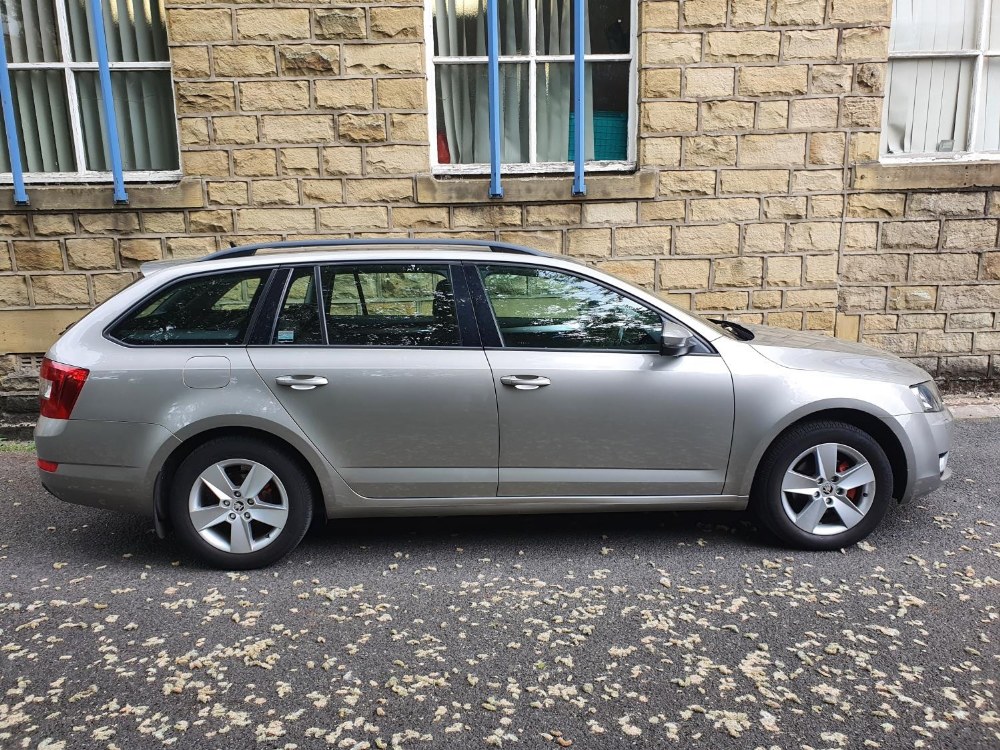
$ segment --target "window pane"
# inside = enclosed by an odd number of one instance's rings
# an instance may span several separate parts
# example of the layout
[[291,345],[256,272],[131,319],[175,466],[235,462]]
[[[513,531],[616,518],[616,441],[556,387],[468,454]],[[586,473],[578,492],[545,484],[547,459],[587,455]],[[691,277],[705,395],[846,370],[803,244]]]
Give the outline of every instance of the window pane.
[[[148,62],[169,60],[163,0],[102,0],[104,28],[110,62]],[[89,62],[97,60],[93,28],[94,22],[90,0],[65,0],[67,4],[67,18],[74,61]]]
[[15,63],[44,62],[57,62],[61,60],[53,0],[36,0],[32,2],[22,2],[22,0],[0,0],[0,15],[3,19],[4,31],[8,62]]
[[[625,160],[627,156],[628,137],[629,83],[629,63],[585,63],[585,98],[587,118],[585,157],[588,161]],[[575,109],[573,93],[573,63],[550,63],[537,65],[537,157],[539,162],[564,162],[574,160],[575,136]]]
[[[436,65],[437,124],[438,134],[437,140],[438,160],[441,164],[490,164],[488,77],[486,64]],[[501,136],[502,140],[501,159],[502,163],[520,163],[529,161],[528,126],[528,66],[523,64],[500,64]]]
[[593,282],[571,275],[549,270],[498,266],[480,267],[480,273],[505,346],[513,348],[588,349],[658,351],[659,347],[657,340],[662,324],[659,314],[632,300]]
[[[585,54],[629,54],[631,44],[630,15],[633,4],[628,0],[585,0],[586,13],[584,34],[586,42]],[[543,55],[559,55],[572,54],[575,50],[572,31],[574,18],[573,0],[538,0],[536,22],[537,53]]]
[[111,335],[124,343],[153,345],[162,344],[212,344],[216,345],[239,344],[244,340],[253,308],[257,301],[269,271],[259,270],[251,272],[221,274],[182,281],[157,294],[113,329]]
[[990,30],[987,42],[988,49],[993,51],[1000,50],[1000,0],[991,0],[991,13]]
[[322,335],[320,325],[319,308],[314,281],[313,267],[309,267],[295,270],[275,328],[274,344],[322,344]]
[[327,266],[322,271],[323,298],[327,309],[327,330],[330,344],[346,346],[456,346],[461,344],[449,267],[437,265],[408,265],[344,266]]
[[[433,7],[434,52],[436,56],[467,56],[487,56],[486,16],[486,0],[435,0]],[[527,0],[507,0],[499,4],[500,55],[527,54]]]
[[973,70],[972,60],[939,59],[895,60],[890,65],[887,95],[887,149],[889,154],[910,154],[959,152],[967,150],[968,117]]
[[[169,71],[112,71],[111,77],[123,163],[125,171],[142,170],[175,170],[179,168],[173,100]],[[110,171],[110,154],[108,147],[107,131],[100,105],[101,95],[97,72],[83,71],[76,74],[86,157],[87,169],[98,171]]]
[[896,0],[892,28],[892,51],[955,51],[978,48],[977,29],[981,0],[948,0],[947,4],[939,0]]
[[[71,132],[69,123],[64,74],[60,71],[24,70],[13,70],[11,76],[13,106],[19,140],[22,169],[26,172],[74,172],[76,168]],[[5,128],[0,117],[0,172],[11,172]]]
[[974,145],[974,150],[981,151],[1000,151],[1000,59],[994,58],[987,58],[984,62],[984,66],[982,74],[982,92],[983,100],[980,112],[979,129],[981,142]]

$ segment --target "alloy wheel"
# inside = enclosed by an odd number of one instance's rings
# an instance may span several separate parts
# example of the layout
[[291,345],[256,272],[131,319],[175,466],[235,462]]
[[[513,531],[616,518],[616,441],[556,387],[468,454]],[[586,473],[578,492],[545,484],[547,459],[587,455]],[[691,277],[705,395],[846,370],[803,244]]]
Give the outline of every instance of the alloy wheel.
[[278,476],[262,463],[246,459],[232,459],[214,463],[203,471],[194,482],[189,495],[188,510],[193,527],[204,540],[214,547],[225,552],[243,554],[257,551],[267,546],[279,536],[288,519],[289,509],[288,495]]
[[782,508],[789,519],[800,529],[806,533],[825,536],[841,533],[857,525],[872,507],[876,494],[875,474],[871,465],[858,450],[840,443],[824,443],[809,448],[792,461],[783,477],[781,489]]

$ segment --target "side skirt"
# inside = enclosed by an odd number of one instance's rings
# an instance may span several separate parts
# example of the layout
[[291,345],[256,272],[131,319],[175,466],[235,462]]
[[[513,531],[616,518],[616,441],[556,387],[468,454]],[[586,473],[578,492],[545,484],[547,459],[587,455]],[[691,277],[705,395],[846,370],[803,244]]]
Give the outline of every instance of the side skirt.
[[439,515],[482,515],[613,512],[668,510],[723,510],[742,511],[748,507],[749,498],[745,496],[727,495],[699,495],[695,496],[601,496],[579,497],[514,497],[492,498],[415,498],[402,500],[395,498],[389,500],[367,499],[363,505],[346,508],[337,507],[331,517],[361,517]]

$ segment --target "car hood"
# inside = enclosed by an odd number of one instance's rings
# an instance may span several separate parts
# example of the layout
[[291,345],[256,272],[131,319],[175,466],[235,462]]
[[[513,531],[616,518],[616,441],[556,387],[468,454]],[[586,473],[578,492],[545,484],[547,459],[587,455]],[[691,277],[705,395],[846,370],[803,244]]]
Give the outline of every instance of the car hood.
[[921,368],[896,356],[862,344],[846,341],[815,333],[795,331],[759,325],[745,325],[754,334],[754,338],[747,343],[762,355],[776,364],[792,369],[823,372],[897,383],[908,386],[931,379],[929,374]]

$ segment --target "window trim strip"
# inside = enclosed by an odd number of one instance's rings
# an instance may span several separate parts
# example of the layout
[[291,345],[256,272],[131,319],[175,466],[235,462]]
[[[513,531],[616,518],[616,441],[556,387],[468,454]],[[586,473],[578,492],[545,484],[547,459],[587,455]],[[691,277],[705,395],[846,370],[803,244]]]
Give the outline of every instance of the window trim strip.
[[488,73],[489,125],[491,173],[489,192],[489,198],[502,198],[504,193],[501,183],[500,127],[499,74],[499,21],[498,0],[487,0],[487,27]]
[[575,130],[574,179],[572,190],[573,196],[586,196],[586,187],[584,173],[586,126],[585,93],[584,36],[585,25],[584,20],[586,11],[584,5],[584,0],[573,0],[574,6],[573,30],[574,42],[574,88],[575,110],[574,126]]
[[23,171],[20,155],[20,145],[16,127],[11,88],[9,67],[7,56],[4,22],[0,16],[0,101],[3,117],[12,176],[14,187],[14,206],[29,206],[29,200],[25,187]]
[[114,186],[113,201],[116,205],[128,205],[128,197],[124,184],[124,170],[117,123],[117,114],[112,92],[107,41],[103,22],[104,16],[101,0],[89,0],[94,21],[93,28],[94,39],[98,60],[98,72],[101,94],[101,109],[104,116],[111,161],[111,168]]

